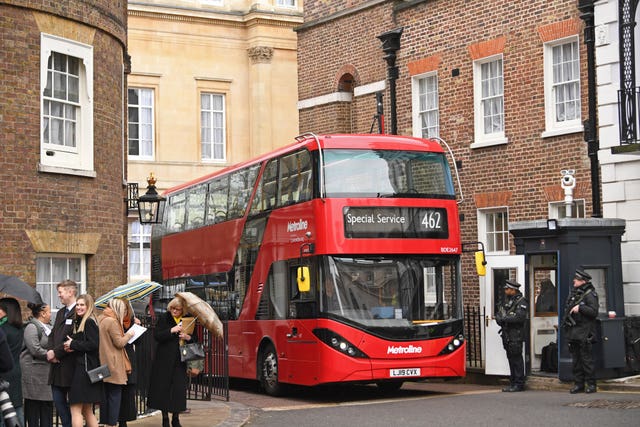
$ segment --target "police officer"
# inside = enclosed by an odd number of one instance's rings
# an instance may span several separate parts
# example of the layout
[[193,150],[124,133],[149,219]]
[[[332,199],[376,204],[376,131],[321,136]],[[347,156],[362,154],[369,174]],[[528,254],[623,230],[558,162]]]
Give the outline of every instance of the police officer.
[[503,392],[519,392],[524,390],[525,374],[524,360],[522,354],[526,323],[528,317],[529,307],[528,301],[524,297],[519,289],[522,286],[517,281],[507,280],[504,287],[505,297],[504,301],[500,306],[496,315],[496,320],[498,324],[502,328],[500,332],[502,337],[503,345],[508,359],[510,370],[510,386],[502,389]]
[[577,269],[574,276],[572,289],[565,304],[563,323],[563,330],[567,340],[572,359],[574,382],[575,386],[569,390],[571,394],[583,392],[592,393],[597,392],[592,351],[592,343],[595,337],[595,328],[599,305],[596,292],[591,280],[591,276],[582,269]]

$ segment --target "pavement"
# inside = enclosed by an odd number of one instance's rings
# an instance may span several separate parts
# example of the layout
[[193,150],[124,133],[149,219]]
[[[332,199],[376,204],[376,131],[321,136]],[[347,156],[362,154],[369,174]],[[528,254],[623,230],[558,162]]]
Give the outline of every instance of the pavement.
[[[241,427],[247,423],[251,415],[251,407],[237,402],[213,399],[209,401],[187,400],[188,412],[180,414],[180,420],[183,427]],[[640,375],[630,377],[598,381],[598,392],[633,393],[640,393]],[[526,390],[539,390],[568,391],[572,387],[573,383],[561,382],[557,377],[547,376],[538,376],[534,375],[527,378]],[[487,376],[480,372],[467,371],[467,378],[454,381],[446,381],[449,386],[458,382],[465,384],[476,384],[502,386],[509,383],[505,377]],[[131,427],[161,427],[161,413],[157,411],[127,424]]]

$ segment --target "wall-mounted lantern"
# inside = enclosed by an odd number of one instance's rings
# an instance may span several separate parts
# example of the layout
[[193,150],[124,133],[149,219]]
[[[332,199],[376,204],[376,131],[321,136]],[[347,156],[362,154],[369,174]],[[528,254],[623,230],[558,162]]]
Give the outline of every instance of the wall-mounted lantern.
[[138,198],[138,203],[139,219],[141,224],[157,224],[161,222],[164,211],[164,207],[166,199],[158,194],[155,186],[156,180],[152,172],[147,180],[148,183],[147,192]]

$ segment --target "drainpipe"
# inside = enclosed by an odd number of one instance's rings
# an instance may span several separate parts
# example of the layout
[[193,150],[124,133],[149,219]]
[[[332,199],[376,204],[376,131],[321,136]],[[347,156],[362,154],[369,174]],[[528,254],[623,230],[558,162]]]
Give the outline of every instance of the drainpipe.
[[382,42],[382,49],[385,54],[384,59],[387,63],[387,70],[389,83],[390,107],[390,134],[397,135],[396,93],[396,81],[399,75],[398,67],[395,66],[396,58],[396,53],[400,48],[400,37],[403,31],[403,27],[401,27],[382,34],[376,37]]
[[599,190],[600,178],[598,157],[599,143],[597,133],[597,106],[595,56],[595,36],[594,13],[594,0],[578,0],[578,9],[580,12],[580,17],[585,23],[584,36],[584,40],[587,50],[587,69],[588,91],[588,119],[584,121],[584,139],[588,145],[588,155],[590,159],[591,167],[591,181],[593,210],[592,217],[597,218],[602,218],[600,194]]

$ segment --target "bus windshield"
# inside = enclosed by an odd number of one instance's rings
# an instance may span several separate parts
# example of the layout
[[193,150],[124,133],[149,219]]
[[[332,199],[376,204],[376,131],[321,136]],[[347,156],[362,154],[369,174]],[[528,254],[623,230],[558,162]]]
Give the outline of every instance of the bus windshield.
[[325,257],[322,269],[321,310],[326,315],[342,317],[352,322],[367,326],[403,326],[438,323],[447,320],[459,318],[455,276],[456,261],[450,258],[434,256],[404,256],[380,258],[374,257],[333,257]]
[[326,197],[400,197],[423,198],[445,198],[450,199],[455,197],[453,184],[448,163],[443,153],[409,151],[383,150],[328,149],[323,152],[324,156],[324,175]]

